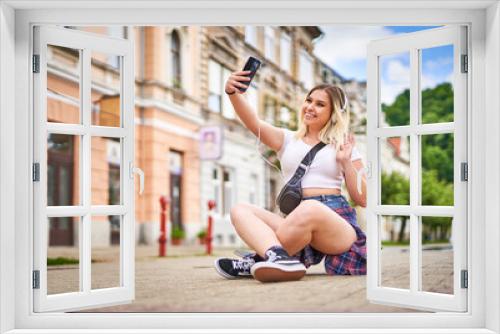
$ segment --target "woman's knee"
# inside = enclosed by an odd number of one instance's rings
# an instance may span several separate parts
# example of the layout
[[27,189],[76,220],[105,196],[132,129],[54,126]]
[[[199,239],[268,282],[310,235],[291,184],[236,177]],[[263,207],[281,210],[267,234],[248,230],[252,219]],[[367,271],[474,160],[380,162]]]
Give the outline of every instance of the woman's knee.
[[230,213],[231,223],[234,225],[239,221],[241,216],[244,215],[248,214],[248,213],[251,209],[251,205],[247,203],[238,203],[231,208]]
[[287,223],[290,223],[290,225],[296,225],[304,227],[309,227],[313,224],[315,215],[317,215],[318,211],[321,207],[322,204],[317,201],[313,200],[306,200],[301,202],[297,208],[286,218]]

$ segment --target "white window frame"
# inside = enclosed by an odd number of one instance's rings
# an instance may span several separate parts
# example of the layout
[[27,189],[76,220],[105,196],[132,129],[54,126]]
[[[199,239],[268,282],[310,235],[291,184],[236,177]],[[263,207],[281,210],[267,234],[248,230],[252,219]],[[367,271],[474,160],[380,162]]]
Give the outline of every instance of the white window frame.
[[[133,44],[127,41],[56,27],[37,27],[35,40],[33,44],[35,51],[40,57],[40,72],[34,79],[34,122],[39,125],[34,128],[34,161],[40,164],[40,182],[33,184],[34,214],[37,218],[34,226],[34,268],[40,271],[40,288],[34,291],[34,308],[40,312],[51,310],[65,310],[107,304],[127,303],[134,299],[134,247],[130,247],[134,242],[135,219],[131,213],[135,212],[133,188],[134,184],[129,172],[133,169],[134,151],[134,123],[131,111],[133,103],[132,95],[133,57]],[[79,108],[81,124],[70,124],[47,122],[47,59],[45,50],[48,45],[56,45],[81,50],[79,56],[80,97]],[[47,217],[67,217],[80,216],[79,233],[79,276],[80,290],[70,293],[48,294],[47,279]],[[78,180],[87,184],[81,184],[81,196],[80,203],[67,206],[48,206],[45,200],[47,192],[47,153],[45,146],[48,134],[67,134],[80,138],[80,160]],[[92,126],[91,117],[91,60],[93,51],[117,54],[120,58],[120,94],[122,102],[120,107],[121,127]],[[120,229],[121,235],[120,255],[119,286],[106,289],[93,289],[91,285],[92,217],[98,215],[121,215]],[[119,205],[92,205],[91,188],[91,162],[92,138],[120,138],[120,178],[121,200]]]
[[[191,328],[190,333],[237,332],[248,332],[248,328],[265,328],[254,332],[335,333],[334,328],[344,328],[342,332],[355,332],[348,327],[363,328],[364,333],[404,332],[419,333],[500,333],[500,293],[499,276],[500,258],[499,233],[500,207],[498,203],[500,192],[498,171],[500,167],[499,155],[500,137],[498,132],[500,101],[500,9],[497,1],[437,1],[372,2],[369,9],[362,8],[365,2],[359,0],[328,2],[291,2],[285,12],[280,1],[267,1],[259,4],[249,1],[232,2],[214,1],[202,6],[218,9],[208,16],[205,7],[194,9],[195,0],[180,2],[151,2],[129,1],[126,6],[146,8],[140,12],[133,8],[116,10],[122,3],[104,0],[99,2],[81,1],[68,3],[43,1],[7,1],[0,3],[0,184],[0,333],[39,333],[61,329],[63,333],[96,333],[112,333],[111,328],[120,329],[129,328],[128,333],[152,333],[154,328],[173,333],[176,328]],[[467,23],[471,26],[470,51],[471,84],[469,90],[469,101],[468,131],[471,135],[468,147],[471,154],[469,169],[470,194],[469,203],[470,237],[468,241],[472,270],[469,276],[469,311],[464,314],[447,313],[425,314],[416,313],[386,314],[272,314],[36,314],[31,313],[31,276],[30,249],[32,242],[31,158],[32,118],[31,108],[30,25],[42,22],[48,24],[114,24],[159,25],[177,22],[193,24],[234,24],[235,17],[243,24],[265,25],[271,22],[289,22],[297,25],[346,24],[366,24],[395,25],[408,22],[414,25],[423,24]],[[50,3],[50,10],[41,10]],[[486,267],[485,251],[488,255]]]
[[[369,44],[367,52],[368,76],[368,105],[367,158],[371,173],[367,183],[368,191],[371,195],[366,209],[367,225],[368,273],[367,278],[369,300],[405,305],[411,305],[424,310],[445,310],[462,311],[467,310],[467,289],[461,288],[461,270],[467,270],[466,242],[467,218],[467,191],[468,182],[461,180],[460,164],[467,162],[467,135],[466,126],[467,104],[467,85],[468,73],[461,73],[461,56],[467,54],[466,35],[466,28],[461,26],[450,26],[437,28],[410,34],[403,34],[373,41]],[[421,124],[422,109],[419,102],[423,88],[420,82],[422,65],[421,50],[444,45],[452,45],[454,102],[454,122]],[[423,216],[452,216],[453,256],[453,266],[452,293],[444,294],[429,293],[422,289],[422,248],[420,220]],[[449,206],[437,206],[425,205],[420,202],[420,192],[424,191],[421,182],[423,168],[420,157],[422,134],[434,135],[439,133],[453,134],[454,138],[453,168],[454,172],[453,190],[454,194],[454,204]],[[410,60],[410,123],[405,126],[388,127],[386,123],[382,121],[381,98],[382,83],[379,64],[381,57],[404,53],[408,53]],[[394,289],[381,284],[381,278],[384,274],[380,265],[383,256],[380,250],[382,215],[397,216],[408,215],[410,231],[409,263],[410,271],[408,288]],[[410,202],[406,205],[386,205],[381,202],[382,187],[379,178],[382,172],[381,144],[391,137],[408,137],[410,141],[409,162]]]

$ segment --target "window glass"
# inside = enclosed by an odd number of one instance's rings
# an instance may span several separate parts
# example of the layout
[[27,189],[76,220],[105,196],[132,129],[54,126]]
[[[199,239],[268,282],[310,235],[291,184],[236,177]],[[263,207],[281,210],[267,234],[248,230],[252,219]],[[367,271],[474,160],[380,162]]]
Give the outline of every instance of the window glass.
[[222,79],[220,91],[222,92],[222,112],[223,116],[229,119],[233,119],[235,118],[235,114],[234,109],[229,98],[227,94],[223,93],[224,89],[225,83],[231,74],[230,70],[224,67],[222,67]]
[[174,30],[171,36],[171,53],[172,75],[172,85],[176,88],[181,88],[182,84],[181,73],[181,49],[180,38],[178,32]]
[[313,87],[313,60],[305,50],[300,51],[299,63],[299,67],[300,79],[304,85],[306,89],[309,89]]
[[48,227],[47,264],[47,295],[80,291],[80,259],[79,234],[81,217],[49,217],[47,227]]
[[257,28],[254,26],[245,26],[245,40],[247,43],[252,45],[256,47],[257,45]]
[[285,70],[286,71],[291,72],[291,40],[289,36],[284,32],[283,31],[281,36],[280,43],[280,62],[281,68]]
[[408,51],[401,53],[381,56],[379,57],[380,77],[380,94],[381,112],[380,126],[401,126],[410,124],[410,55]]
[[[80,95],[80,81],[81,77],[80,70],[80,50],[51,45],[47,45],[47,122],[53,122],[71,124],[81,124]],[[57,74],[62,72],[67,74],[63,77]]]
[[275,61],[275,44],[274,29],[271,27],[266,26],[265,29],[265,57],[269,59],[270,60]]
[[[115,127],[120,127],[122,123],[122,105],[121,90],[122,72],[120,68],[121,56],[116,56],[116,68],[110,69],[104,61],[105,60],[115,56],[98,52],[93,51],[91,61],[91,76],[93,90],[92,93],[92,125]],[[98,89],[98,87],[107,87],[107,90]]]
[[422,112],[421,119],[422,124],[449,122],[453,122],[454,118],[454,110],[453,75],[454,71],[453,64],[453,58],[454,50],[453,45],[447,45],[431,48],[427,48],[420,50],[421,62],[420,70],[421,94],[421,108]]
[[209,99],[208,103],[211,110],[219,112],[221,111],[221,93],[222,95],[221,87],[222,89],[221,65],[213,60],[209,60]]

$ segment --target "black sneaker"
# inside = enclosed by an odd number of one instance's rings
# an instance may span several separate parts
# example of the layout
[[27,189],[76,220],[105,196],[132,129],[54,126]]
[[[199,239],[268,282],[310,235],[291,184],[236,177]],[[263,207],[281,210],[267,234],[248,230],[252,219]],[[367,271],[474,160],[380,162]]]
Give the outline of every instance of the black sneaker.
[[255,263],[251,268],[251,273],[254,278],[262,282],[274,282],[300,280],[305,275],[306,269],[303,263],[301,263],[297,257],[293,257],[288,255],[285,250],[281,249],[274,250],[269,250],[266,252],[267,260],[262,262]]
[[250,277],[251,275],[250,268],[255,264],[255,260],[251,257],[246,257],[241,259],[219,258],[214,263],[216,271],[222,276],[228,279],[234,279],[244,277]]

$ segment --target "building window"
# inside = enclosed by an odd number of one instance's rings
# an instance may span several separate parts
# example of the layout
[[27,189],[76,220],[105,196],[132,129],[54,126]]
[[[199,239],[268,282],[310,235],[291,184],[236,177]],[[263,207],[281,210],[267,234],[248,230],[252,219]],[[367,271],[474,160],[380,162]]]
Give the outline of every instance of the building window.
[[290,109],[284,106],[283,105],[280,109],[280,114],[279,119],[281,124],[279,125],[283,126],[287,126],[287,128],[290,124],[291,118],[291,113]]
[[216,202],[215,213],[222,215],[228,215],[235,201],[234,175],[234,171],[233,169],[221,166],[213,168],[213,176],[212,180],[213,182],[214,198]]
[[181,75],[181,49],[180,38],[178,32],[174,29],[171,36],[171,49],[172,71],[172,83],[173,87],[177,88],[181,88],[182,84]]
[[235,194],[234,183],[234,174],[233,169],[223,168],[222,172],[223,176],[223,214],[228,215],[234,203]]
[[275,124],[276,120],[276,103],[274,99],[268,97],[267,99],[266,97],[265,110],[265,121],[271,124]]
[[265,57],[270,60],[275,61],[275,44],[274,46],[275,40],[274,33],[275,33],[273,28],[271,27],[266,26],[265,29]]
[[252,108],[257,114],[258,116],[259,112],[258,93],[256,85],[252,82],[250,86],[247,90],[246,94],[247,96],[247,100]]
[[254,26],[245,26],[245,42],[255,47],[257,47],[257,28]]
[[182,205],[183,189],[182,185],[183,166],[183,153],[171,150],[170,149],[168,158],[169,160],[169,186],[170,203],[169,207],[170,215],[170,219],[173,228],[184,229],[182,218]]
[[312,88],[314,83],[313,80],[313,60],[311,56],[304,50],[300,50],[299,63],[299,77],[306,89],[310,89]]
[[231,119],[235,118],[234,110],[228,97],[224,92],[224,88],[226,80],[231,75],[231,71],[223,66],[219,63],[213,60],[209,60],[209,92],[208,107],[212,110],[216,112],[222,113],[225,118]]
[[291,71],[291,39],[289,35],[284,32],[282,32],[280,40],[280,65],[282,69],[290,73]]
[[258,179],[258,175],[254,173],[253,172],[250,176],[249,194],[249,202],[252,204],[258,204]]

